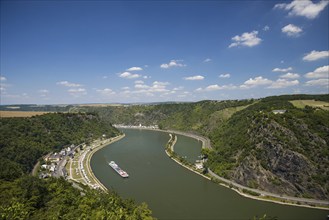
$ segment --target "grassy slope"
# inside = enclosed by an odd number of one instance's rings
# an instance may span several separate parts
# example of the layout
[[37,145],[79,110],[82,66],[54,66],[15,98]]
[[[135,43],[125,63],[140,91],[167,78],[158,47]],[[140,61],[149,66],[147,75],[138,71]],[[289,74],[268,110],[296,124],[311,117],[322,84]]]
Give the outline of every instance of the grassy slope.
[[305,108],[306,106],[317,107],[321,108],[325,110],[329,110],[329,102],[320,101],[310,100],[293,100],[291,101],[290,101],[295,107],[300,108]]

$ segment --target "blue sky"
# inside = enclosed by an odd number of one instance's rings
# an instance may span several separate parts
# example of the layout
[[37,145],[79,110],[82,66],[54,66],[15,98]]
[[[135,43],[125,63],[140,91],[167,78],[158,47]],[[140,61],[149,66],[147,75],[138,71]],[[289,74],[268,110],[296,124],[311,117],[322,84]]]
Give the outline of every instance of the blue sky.
[[114,103],[180,101],[188,101],[257,98],[271,95],[305,93],[328,93],[329,75],[328,71],[329,50],[328,39],[329,1],[301,1],[296,1],[1,1],[1,104],[23,104]]

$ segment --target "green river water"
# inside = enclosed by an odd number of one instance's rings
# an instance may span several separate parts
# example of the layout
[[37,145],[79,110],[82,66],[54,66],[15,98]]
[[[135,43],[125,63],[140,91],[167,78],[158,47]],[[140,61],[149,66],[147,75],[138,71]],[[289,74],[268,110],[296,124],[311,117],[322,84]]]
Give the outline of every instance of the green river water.
[[[163,219],[251,219],[255,216],[261,216],[265,215],[278,217],[278,219],[299,220],[303,219],[314,220],[325,220],[329,214],[329,211],[316,209],[290,206],[248,199],[225,187],[220,186],[182,167],[168,157],[165,152],[164,147],[169,139],[168,133],[155,131],[128,129],[122,129],[126,136],[121,140],[101,149],[94,154],[91,160],[91,166],[96,177],[109,189],[113,189],[121,196],[125,198],[131,198],[140,203],[146,202],[156,218]],[[201,143],[194,139],[179,135],[178,140],[175,146],[175,152],[182,156],[186,156],[188,160],[193,161],[197,159],[200,154]],[[129,174],[129,178],[124,179],[117,174],[108,164],[111,160],[115,161],[119,166]]]

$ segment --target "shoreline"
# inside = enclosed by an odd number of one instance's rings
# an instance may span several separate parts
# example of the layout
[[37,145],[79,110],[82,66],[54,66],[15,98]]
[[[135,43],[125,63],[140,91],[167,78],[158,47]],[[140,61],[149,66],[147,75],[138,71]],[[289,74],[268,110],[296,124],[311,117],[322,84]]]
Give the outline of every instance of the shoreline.
[[87,169],[88,169],[90,174],[92,178],[100,187],[103,191],[107,192],[108,190],[95,175],[93,171],[90,163],[91,161],[92,156],[99,150],[103,148],[120,140],[125,137],[125,134],[123,134],[115,137],[114,137],[107,142],[100,145],[92,149],[94,150],[88,152],[92,152],[87,155],[85,156],[87,157],[86,162]]
[[[286,199],[279,195],[273,196],[272,195],[273,199],[269,198],[259,197],[261,196],[255,196],[242,192],[242,188],[238,186],[234,186],[238,188],[230,187],[230,185],[226,183],[218,182],[213,181],[211,177],[205,175],[182,163],[172,156],[165,150],[166,153],[168,157],[169,157],[177,163],[187,169],[215,183],[225,187],[234,191],[240,195],[244,197],[261,201],[270,202],[283,205],[287,205],[299,207],[318,209],[325,210],[329,210],[329,207],[325,206],[320,206],[317,204],[312,203],[312,201],[307,201],[303,203],[307,203],[308,202],[314,204],[312,205],[304,204],[300,204],[294,203],[297,201]],[[210,140],[200,135],[185,132],[169,130],[163,130],[151,128],[139,127],[122,127],[118,126],[118,128],[130,129],[145,130],[157,131],[182,135],[193,138],[197,140],[202,141],[202,148],[207,148],[212,149],[208,142]],[[248,189],[250,188],[242,186],[248,190],[255,192],[255,189]],[[285,201],[278,201],[274,199],[279,199]],[[302,198],[296,197],[296,199],[304,199]],[[228,181],[233,182],[231,181],[226,179],[224,180]],[[216,177],[212,176],[213,178],[217,179]],[[275,194],[273,193],[269,193],[273,195]],[[327,202],[324,199],[323,202]]]
[[[69,171],[69,176],[68,180],[71,181],[88,186],[89,187],[95,189],[100,189],[106,193],[109,191],[95,175],[93,171],[90,163],[91,159],[95,152],[125,137],[125,134],[120,134],[122,135],[117,136],[104,140],[97,139],[92,142],[89,147],[87,147],[81,151],[80,150],[79,156],[75,158],[70,160]],[[78,167],[74,168],[78,170],[77,175],[79,173],[79,178],[73,176],[74,169],[72,167],[73,162],[78,163]],[[92,184],[93,181],[96,184]],[[83,168],[85,168],[85,172],[84,170]],[[84,173],[84,175],[80,174]]]

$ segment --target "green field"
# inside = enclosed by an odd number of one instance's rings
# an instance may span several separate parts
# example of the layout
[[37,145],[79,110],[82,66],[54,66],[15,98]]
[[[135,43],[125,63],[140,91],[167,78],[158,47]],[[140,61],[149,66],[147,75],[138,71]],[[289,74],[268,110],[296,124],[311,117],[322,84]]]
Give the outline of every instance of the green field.
[[320,101],[310,100],[292,100],[294,101],[290,101],[295,107],[300,108],[304,108],[306,106],[317,107],[321,108],[325,110],[329,110],[329,102]]

